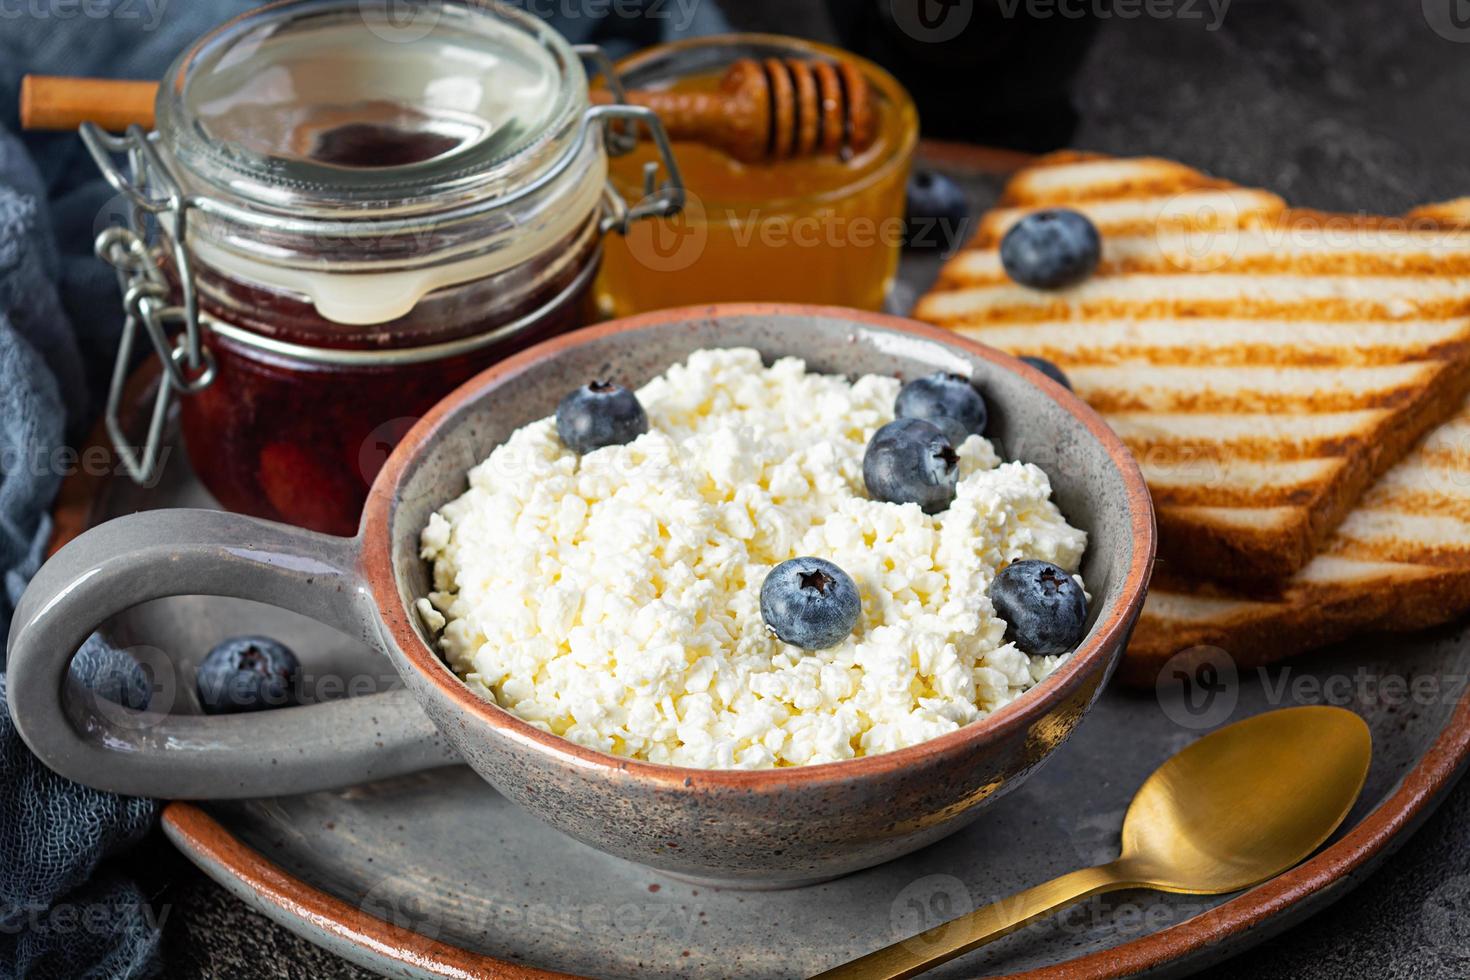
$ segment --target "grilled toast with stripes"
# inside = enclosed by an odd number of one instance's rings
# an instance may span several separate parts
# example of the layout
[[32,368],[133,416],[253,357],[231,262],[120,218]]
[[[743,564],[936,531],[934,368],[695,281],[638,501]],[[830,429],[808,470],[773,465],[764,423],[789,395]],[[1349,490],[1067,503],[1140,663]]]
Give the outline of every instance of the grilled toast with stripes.
[[[1079,394],[1101,412],[1138,457],[1155,499],[1165,568],[1180,575],[1205,576],[1269,594],[1306,566],[1371,483],[1404,455],[1419,437],[1454,412],[1470,391],[1470,237],[1447,227],[1427,210],[1415,220],[1339,215],[1290,208],[1276,195],[1212,178],[1184,165],[1155,158],[1121,159],[1070,153],[1045,157],[1012,178],[998,208],[984,215],[974,241],[946,264],[934,289],[920,300],[914,315],[1013,353],[1046,357],[1066,370]],[[1098,272],[1077,286],[1047,293],[1017,285],[1004,274],[997,248],[1005,231],[1031,209],[1066,206],[1089,216],[1103,236]]]
[[[1430,432],[1408,455],[1374,483],[1309,564],[1288,582],[1279,595],[1264,600],[1165,575],[1156,576],[1119,675],[1130,683],[1151,683],[1171,657],[1195,647],[1219,647],[1240,667],[1256,666],[1362,632],[1414,630],[1450,622],[1470,611],[1470,402],[1468,398],[1453,417]],[[1438,222],[1448,230],[1470,231],[1470,197],[1416,210],[1412,218]]]

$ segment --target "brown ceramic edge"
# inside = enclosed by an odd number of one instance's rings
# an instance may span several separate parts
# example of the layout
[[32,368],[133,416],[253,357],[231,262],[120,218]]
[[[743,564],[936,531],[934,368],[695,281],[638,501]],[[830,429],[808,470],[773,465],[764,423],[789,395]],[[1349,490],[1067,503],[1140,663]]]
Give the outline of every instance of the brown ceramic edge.
[[[1137,462],[1099,415],[1072,393],[1014,357],[941,329],[900,317],[835,307],[777,303],[741,303],[687,307],[634,316],[586,328],[544,342],[488,368],[443,399],[407,433],[374,481],[365,507],[360,530],[362,570],[382,619],[407,661],[459,706],[525,746],[571,764],[646,780],[672,791],[717,788],[776,794],[797,785],[843,782],[957,754],[975,742],[1007,736],[1032,723],[1081,687],[1110,649],[1119,656],[1129,627],[1141,609],[1155,554],[1155,530],[1151,500]],[[715,770],[673,766],[619,757],[582,746],[533,726],[472,692],[419,637],[400,601],[391,559],[390,518],[407,465],[450,415],[492,381],[513,376],[584,342],[654,326],[736,315],[750,316],[801,315],[838,319],[889,329],[961,349],[1020,375],[1048,392],[1102,444],[1124,479],[1132,517],[1134,554],[1122,587],[1122,602],[1097,624],[1090,639],[1040,685],[983,719],[936,738],[892,752],[841,761],[772,770]]]
[[919,157],[925,164],[953,170],[961,170],[993,177],[1008,177],[1037,161],[1037,154],[1004,148],[926,138],[921,138],[919,145]]
[[215,875],[228,874],[254,893],[257,900],[269,904],[293,920],[303,920],[343,942],[371,951],[376,957],[449,978],[491,978],[495,980],[578,980],[576,976],[503,961],[459,948],[387,922],[303,882],[233,836],[224,826],[198,805],[173,801],[165,809],[161,820],[172,842]]
[[1441,734],[1413,769],[1404,776],[1396,790],[1340,839],[1292,869],[1208,911],[1144,937],[1064,963],[1011,975],[1014,980],[1106,980],[1143,973],[1268,922],[1272,917],[1348,877],[1390,846],[1396,837],[1431,812],[1435,803],[1452,787],[1470,755],[1470,693],[1465,694]]
[[[1398,789],[1347,834],[1295,868],[1211,910],[1141,938],[1040,969],[1009,975],[1014,980],[1110,980],[1144,973],[1267,922],[1277,914],[1345,878],[1388,847],[1394,838],[1427,812],[1450,785],[1470,754],[1470,697],[1465,696],[1449,724],[1417,766],[1405,776]],[[361,944],[396,958],[404,930],[357,910],[291,876],[237,840],[230,831],[194,803],[170,802],[162,818],[176,833],[175,842],[196,860],[210,863],[231,874],[260,897],[290,914],[299,909],[315,911],[311,920],[321,928],[350,940],[361,936]],[[525,980],[562,976],[439,943],[408,932],[413,948],[441,957],[426,962],[434,968]]]

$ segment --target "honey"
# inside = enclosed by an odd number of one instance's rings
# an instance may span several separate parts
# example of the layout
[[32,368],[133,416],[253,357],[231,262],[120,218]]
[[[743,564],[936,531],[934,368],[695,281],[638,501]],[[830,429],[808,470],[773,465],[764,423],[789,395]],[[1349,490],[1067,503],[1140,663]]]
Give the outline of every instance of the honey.
[[[902,238],[905,189],[917,136],[917,117],[911,101],[898,83],[879,68],[845,52],[798,40],[753,35],[681,42],[638,55],[620,64],[620,73],[629,86],[680,91],[714,91],[730,62],[742,57],[790,57],[850,61],[868,76],[877,99],[878,137],[871,146],[845,160],[828,154],[747,165],[705,145],[678,141],[674,146],[688,196],[683,213],[672,219],[631,229],[626,238],[608,242],[597,289],[600,313],[621,316],[668,307],[727,301],[790,301],[880,310],[896,273]],[[634,152],[611,161],[610,180],[630,200],[640,197],[644,166],[658,158],[650,145],[642,142]]]

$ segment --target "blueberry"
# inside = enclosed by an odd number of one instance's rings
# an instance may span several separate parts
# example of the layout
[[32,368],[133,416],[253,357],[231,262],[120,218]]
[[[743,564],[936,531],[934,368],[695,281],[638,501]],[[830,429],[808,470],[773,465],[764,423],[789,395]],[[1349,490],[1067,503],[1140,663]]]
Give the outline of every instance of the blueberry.
[[300,666],[296,655],[281,643],[264,636],[244,636],[224,640],[208,653],[197,669],[196,684],[203,708],[209,714],[228,714],[253,711],[296,704],[295,683]]
[[958,446],[971,434],[983,434],[988,418],[986,403],[978,391],[965,379],[957,375],[939,372],[911,381],[902,387],[895,402],[895,414],[898,419],[911,418],[926,420],[938,426],[954,446]]
[[930,170],[918,170],[911,175],[907,187],[905,223],[905,244],[913,248],[944,248],[960,237],[968,214],[968,203],[964,193],[957,183],[943,174]]
[[1021,560],[1010,564],[997,575],[990,587],[989,596],[998,615],[1007,622],[1006,638],[1029,655],[1052,655],[1065,653],[1075,648],[1084,635],[1087,611],[1084,590],[1065,570],[1049,562],[1038,560]]
[[648,431],[647,416],[636,395],[629,389],[609,382],[595,381],[571,392],[562,399],[556,411],[556,426],[559,437],[567,447],[580,454],[585,454],[606,446],[627,444]]
[[870,498],[895,503],[918,503],[925,513],[933,514],[945,510],[953,500],[958,479],[958,457],[951,442],[937,426],[923,419],[903,418],[887,424],[876,432],[866,449],[863,462],[864,479]]
[[1020,220],[1004,235],[1000,247],[1000,257],[1007,275],[1017,283],[1037,289],[1056,289],[1075,284],[1090,276],[1100,260],[1101,242],[1097,229],[1088,218],[1077,212],[1061,208],[1032,212]]
[[761,613],[768,630],[784,642],[808,650],[824,649],[836,645],[851,634],[860,617],[861,601],[856,585],[849,575],[832,562],[813,557],[798,557],[780,563],[768,573],[761,587],[760,600]]
[[1041,372],[1068,390],[1073,390],[1070,380],[1060,368],[1052,362],[1044,358],[1033,356],[1023,356],[1019,359]]

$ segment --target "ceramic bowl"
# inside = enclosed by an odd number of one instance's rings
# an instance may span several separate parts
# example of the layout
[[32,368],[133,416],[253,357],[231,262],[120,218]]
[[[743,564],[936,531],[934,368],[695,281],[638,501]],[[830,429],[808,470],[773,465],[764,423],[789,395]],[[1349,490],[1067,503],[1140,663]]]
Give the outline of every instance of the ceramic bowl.
[[[407,434],[375,481],[357,538],[335,538],[216,511],[168,511],[140,514],[103,524],[70,543],[38,574],[17,611],[10,639],[9,698],[21,735],[46,762],[66,776],[107,790],[188,799],[280,795],[353,783],[462,760],[502,793],[572,837],[608,852],[678,875],[747,886],[786,886],[828,878],[897,857],[958,830],[1034,771],[1075,729],[1111,674],[1141,607],[1154,554],[1154,516],[1139,468],[1101,419],[1068,391],[1009,356],[909,320],[828,308],[775,305],[731,305],[660,312],[590,328],[533,348],[488,370],[446,398]],[[429,589],[429,569],[419,556],[418,535],[432,512],[464,491],[467,471],[525,422],[551,414],[561,393],[600,375],[639,385],[700,347],[753,346],[769,358],[798,355],[815,371],[851,375],[882,373],[908,378],[940,370],[972,377],[992,409],[989,433],[1003,456],[1035,462],[1050,474],[1056,501],[1069,521],[1090,534],[1082,571],[1093,598],[1086,638],[1072,656],[1036,688],[980,721],[917,746],[849,761],[765,771],[720,771],[669,767],[600,753],[535,728],[473,693],[442,663],[412,608]],[[133,712],[90,696],[66,680],[69,655],[108,615],[141,601],[178,594],[236,595],[294,609],[361,637],[389,658],[404,687],[376,695],[250,715],[190,717]],[[466,827],[462,847],[493,838],[493,828]]]

